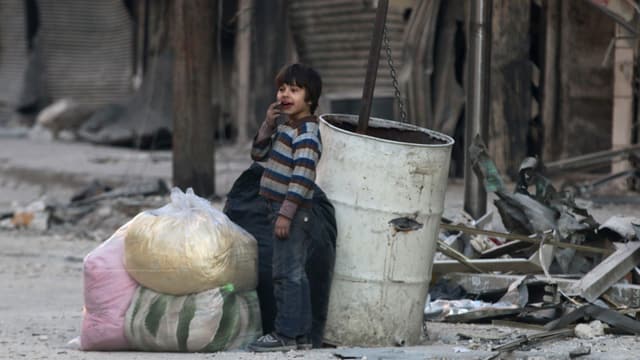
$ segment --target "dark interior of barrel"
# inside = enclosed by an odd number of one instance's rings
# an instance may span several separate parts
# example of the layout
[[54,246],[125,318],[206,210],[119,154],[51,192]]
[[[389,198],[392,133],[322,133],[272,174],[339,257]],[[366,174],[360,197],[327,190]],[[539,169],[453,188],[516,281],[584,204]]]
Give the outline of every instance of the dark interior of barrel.
[[[421,131],[388,127],[377,127],[373,124],[369,123],[366,135],[378,138],[383,139],[407,143],[420,144],[427,144],[431,145],[440,144],[446,144],[444,140],[437,138],[425,132]],[[342,120],[338,117],[322,117],[328,122],[337,127],[350,132],[357,132],[357,123]]]

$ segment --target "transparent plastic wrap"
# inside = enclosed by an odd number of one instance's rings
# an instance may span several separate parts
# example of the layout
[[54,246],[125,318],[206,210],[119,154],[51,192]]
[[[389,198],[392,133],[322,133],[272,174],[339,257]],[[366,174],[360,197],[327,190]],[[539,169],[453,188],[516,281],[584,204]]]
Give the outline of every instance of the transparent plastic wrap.
[[130,223],[125,240],[125,266],[130,275],[140,284],[159,293],[174,295],[185,295],[215,288],[231,283],[237,291],[255,290],[257,283],[257,243],[254,237],[232,221],[223,213],[215,208],[206,200],[194,194],[193,189],[188,189],[185,194],[179,188],[173,188],[171,194],[171,202],[161,208],[140,213]]

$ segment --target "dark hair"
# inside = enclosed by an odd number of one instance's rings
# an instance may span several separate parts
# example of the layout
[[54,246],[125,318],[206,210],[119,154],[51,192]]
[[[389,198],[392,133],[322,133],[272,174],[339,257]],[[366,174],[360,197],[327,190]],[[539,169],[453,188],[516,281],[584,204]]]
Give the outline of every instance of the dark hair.
[[306,89],[306,96],[305,101],[311,101],[310,108],[311,113],[314,113],[318,105],[318,101],[322,90],[322,81],[320,76],[313,68],[297,63],[283,67],[275,77],[276,88],[280,88],[284,84],[291,85],[295,85]]

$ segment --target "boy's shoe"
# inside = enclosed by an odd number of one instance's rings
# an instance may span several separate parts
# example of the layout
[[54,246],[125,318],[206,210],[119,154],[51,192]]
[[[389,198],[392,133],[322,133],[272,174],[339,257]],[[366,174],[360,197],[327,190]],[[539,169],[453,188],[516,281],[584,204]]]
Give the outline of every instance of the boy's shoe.
[[297,349],[298,350],[310,350],[314,347],[311,341],[308,336],[304,335],[303,335],[296,337]]
[[248,346],[248,349],[255,352],[285,351],[293,350],[297,350],[297,344],[295,339],[288,338],[277,334],[276,332],[272,332],[272,333],[264,335],[259,338]]

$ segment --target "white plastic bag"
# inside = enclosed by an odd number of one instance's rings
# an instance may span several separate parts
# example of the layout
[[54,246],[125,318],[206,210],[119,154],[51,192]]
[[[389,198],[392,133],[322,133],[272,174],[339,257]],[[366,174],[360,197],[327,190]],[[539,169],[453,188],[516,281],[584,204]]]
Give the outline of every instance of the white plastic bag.
[[195,195],[191,188],[184,194],[178,187],[171,190],[171,203],[161,208],[140,213],[131,221],[125,240],[125,266],[130,275],[140,284],[161,293],[173,295],[184,295],[212,289],[231,283],[238,291],[253,290],[257,285],[257,243],[254,237],[233,222],[223,213],[212,206],[207,200]]

